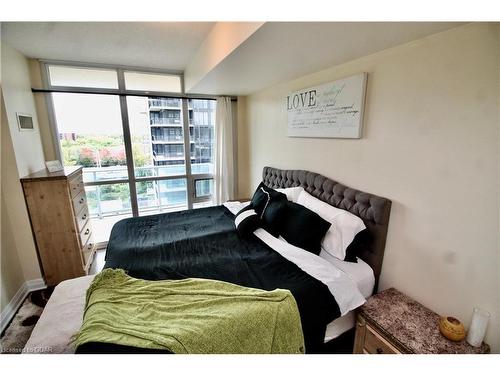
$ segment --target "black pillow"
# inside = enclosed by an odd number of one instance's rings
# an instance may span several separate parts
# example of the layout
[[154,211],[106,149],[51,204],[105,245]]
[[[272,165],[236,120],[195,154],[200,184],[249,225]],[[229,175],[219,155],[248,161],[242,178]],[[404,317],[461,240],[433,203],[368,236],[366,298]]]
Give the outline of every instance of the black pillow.
[[266,191],[262,185],[262,182],[257,188],[252,197],[250,204],[255,210],[259,216],[261,215],[262,211],[270,197],[267,193],[267,189]]
[[357,258],[363,251],[370,247],[372,243],[372,239],[370,234],[367,229],[364,229],[355,236],[353,240],[349,245],[346,250],[346,256],[344,260],[345,261],[357,263]]
[[262,181],[257,188],[252,198],[251,203],[252,206],[260,217],[267,205],[273,200],[278,200],[287,199],[285,194],[278,192],[275,190],[266,186]]
[[259,217],[253,208],[249,205],[238,212],[235,217],[235,225],[238,232],[242,237],[246,237],[252,234],[255,230],[261,226],[261,221]]
[[278,196],[272,198],[267,206],[262,213],[262,227],[275,237],[279,236],[283,222],[286,209],[286,205],[288,201],[285,194],[284,197]]
[[332,224],[319,216],[319,215],[307,208],[299,204],[287,200],[282,223],[281,234],[286,241],[293,245],[318,255],[321,250],[321,243],[326,233]]
[[280,233],[280,229],[282,224],[282,219],[286,206],[287,198],[285,194],[278,192],[273,189],[268,187],[261,182],[257,188],[252,198],[250,205],[255,211],[261,220],[261,226],[274,236],[278,237]]

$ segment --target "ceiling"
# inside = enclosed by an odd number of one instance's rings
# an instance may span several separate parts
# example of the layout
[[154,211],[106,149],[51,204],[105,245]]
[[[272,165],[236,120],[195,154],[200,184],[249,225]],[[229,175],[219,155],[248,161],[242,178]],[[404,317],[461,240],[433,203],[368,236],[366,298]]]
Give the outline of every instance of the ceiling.
[[457,26],[461,23],[431,23],[425,22],[374,23],[362,22],[346,23],[336,22],[322,23],[308,22],[298,23],[294,22],[286,23],[268,22],[261,27],[191,89],[191,91],[211,94],[246,95],[277,83],[282,82],[353,60],[370,54],[424,37]]
[[[190,92],[209,94],[246,95],[278,83],[333,66],[461,25],[461,23],[403,22],[381,22],[377,23],[357,22],[346,23],[338,22],[266,22],[249,36],[243,37],[223,56],[190,87]],[[35,58],[75,61],[184,71],[186,67],[198,58],[205,59],[215,55],[216,50],[201,54],[197,54],[216,23],[184,22],[122,22],[104,23],[30,22],[14,23],[2,23],[2,39],[28,57]],[[227,40],[235,41],[234,33],[228,33]]]
[[7,22],[2,24],[2,39],[28,57],[35,58],[100,63],[138,67],[159,68],[173,70],[183,70],[213,27],[215,23],[211,22]]

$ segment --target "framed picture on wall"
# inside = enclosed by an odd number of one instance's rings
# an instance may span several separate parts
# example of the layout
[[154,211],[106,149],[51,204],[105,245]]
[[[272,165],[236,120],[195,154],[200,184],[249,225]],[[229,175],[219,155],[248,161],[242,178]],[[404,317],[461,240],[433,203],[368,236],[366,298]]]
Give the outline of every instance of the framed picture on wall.
[[362,137],[362,126],[365,100],[367,73],[361,73],[346,78],[301,90],[292,93],[286,97],[286,105],[288,120],[288,137],[346,138],[356,139]]
[[19,131],[34,131],[34,125],[32,115],[28,114],[20,113],[16,113]]

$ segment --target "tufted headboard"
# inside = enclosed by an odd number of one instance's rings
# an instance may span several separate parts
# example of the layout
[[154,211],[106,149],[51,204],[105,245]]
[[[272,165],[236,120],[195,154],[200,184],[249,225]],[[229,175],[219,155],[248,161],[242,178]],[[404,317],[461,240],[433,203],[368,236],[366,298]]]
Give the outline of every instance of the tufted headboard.
[[302,187],[309,193],[319,199],[335,207],[349,211],[363,220],[367,228],[369,241],[366,246],[358,256],[372,267],[375,277],[375,284],[374,291],[376,291],[381,270],[386,240],[391,207],[391,201],[385,198],[353,189],[317,173],[303,170],[282,170],[270,167],[263,167],[263,183],[272,188]]

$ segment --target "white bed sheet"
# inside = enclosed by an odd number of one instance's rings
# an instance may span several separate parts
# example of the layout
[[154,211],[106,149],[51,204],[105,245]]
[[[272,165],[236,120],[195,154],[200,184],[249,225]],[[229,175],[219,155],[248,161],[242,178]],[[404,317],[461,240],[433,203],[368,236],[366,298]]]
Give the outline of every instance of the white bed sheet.
[[33,354],[44,353],[59,354],[74,353],[75,349],[71,343],[72,336],[77,333],[82,324],[86,292],[95,275],[91,275],[68,280],[62,282],[56,286],[39,319],[33,330],[31,335],[23,350],[23,353]]
[[305,272],[326,285],[338,304],[342,317],[346,314],[365,303],[365,299],[359,290],[354,279],[344,271],[325,259],[308,251],[292,245],[282,239],[278,239],[262,228],[259,228],[253,233],[260,239],[271,248],[288,260],[294,263]]
[[[365,262],[361,259],[357,257],[357,263],[343,261],[322,250],[319,257],[334,266],[334,268],[340,270],[352,280],[361,294],[365,299],[372,295],[375,279],[372,268]],[[354,306],[359,306],[359,301],[357,305],[352,305],[347,308],[347,312],[342,312],[342,316],[329,323],[326,329],[324,342],[327,342],[339,336],[355,326],[355,317]],[[340,296],[352,296],[355,292],[344,283],[339,283],[338,279],[331,282],[335,285],[337,290],[332,290],[332,294],[335,295],[340,308],[343,299],[339,300],[339,291],[341,291]],[[256,231],[255,234],[271,247],[276,250],[279,247],[265,238]],[[317,257],[309,255],[309,258],[304,259],[303,263],[308,266],[312,265]],[[308,267],[301,267],[306,272],[327,284],[325,279],[313,274]],[[281,237],[278,239],[286,244],[281,246],[291,246]],[[301,254],[311,254],[300,249]],[[335,271],[331,269],[325,271],[333,274]],[[271,236],[270,233],[267,237]]]
[[[368,264],[359,258],[357,263],[343,261],[331,255],[322,249],[320,257],[326,260],[336,268],[344,272],[356,285],[360,293],[365,299],[372,295],[375,279],[373,271]],[[327,327],[324,342],[327,342],[339,336],[355,326],[355,315],[354,311],[348,311],[347,313],[331,322]],[[228,202],[224,204],[234,215],[250,202],[235,202]],[[276,251],[277,243],[273,236],[262,234],[258,235],[260,230],[255,234]],[[281,238],[281,241],[293,247]],[[304,271],[310,273],[306,268]]]
[[[372,295],[375,279],[372,268],[365,262],[361,259],[357,257],[358,263],[346,262],[332,256],[326,252],[321,252],[320,256],[328,260],[337,267],[341,269],[348,274],[351,279],[355,281],[358,288],[364,297],[367,298]],[[343,316],[334,320],[327,326],[324,341],[325,343],[339,336],[355,326],[355,311],[351,311]]]

